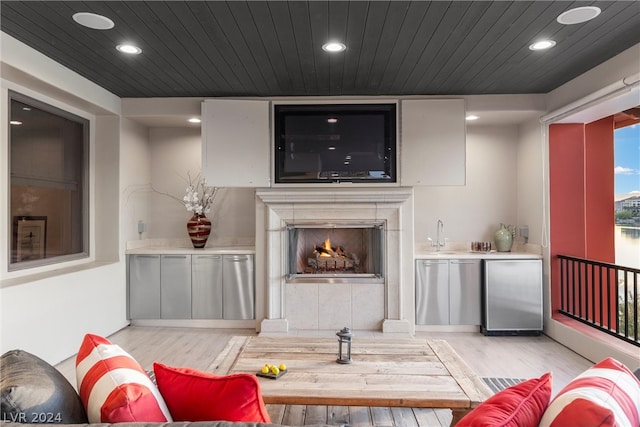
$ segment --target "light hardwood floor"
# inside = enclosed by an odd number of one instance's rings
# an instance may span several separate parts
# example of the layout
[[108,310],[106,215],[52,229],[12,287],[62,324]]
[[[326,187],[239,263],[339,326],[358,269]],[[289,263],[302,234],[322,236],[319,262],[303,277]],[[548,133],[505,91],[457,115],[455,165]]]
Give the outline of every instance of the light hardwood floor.
[[[545,336],[533,337],[487,337],[479,333],[466,333],[418,332],[416,337],[445,339],[480,377],[520,378],[524,379],[538,377],[547,372],[553,372],[553,395],[557,394],[570,380],[594,363]],[[108,338],[130,354],[147,370],[151,370],[154,361],[175,366],[186,366],[196,369],[205,370],[233,335],[256,335],[255,331],[247,329],[220,329],[143,327],[133,326],[121,330]],[[445,409],[340,407],[331,406],[267,405],[273,422],[288,425],[305,425],[323,423],[334,425],[367,426],[449,426],[451,418],[450,411]],[[56,365],[65,377],[75,384],[75,358],[73,357]],[[335,331],[299,331],[288,335],[335,337]],[[380,333],[355,331],[353,345],[356,346],[358,337],[386,336]]]

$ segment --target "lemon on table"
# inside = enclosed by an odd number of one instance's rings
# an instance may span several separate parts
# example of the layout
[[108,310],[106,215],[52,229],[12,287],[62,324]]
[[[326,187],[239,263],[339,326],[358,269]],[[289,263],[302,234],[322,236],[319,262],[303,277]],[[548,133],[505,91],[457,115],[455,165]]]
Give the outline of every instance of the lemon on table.
[[282,362],[279,366],[279,370],[281,371],[285,371],[287,368],[285,364],[283,363]]
[[280,371],[278,367],[276,366],[271,366],[271,373],[275,375],[278,375]]
[[262,367],[261,372],[265,374],[269,373],[270,369],[269,365],[266,364]]

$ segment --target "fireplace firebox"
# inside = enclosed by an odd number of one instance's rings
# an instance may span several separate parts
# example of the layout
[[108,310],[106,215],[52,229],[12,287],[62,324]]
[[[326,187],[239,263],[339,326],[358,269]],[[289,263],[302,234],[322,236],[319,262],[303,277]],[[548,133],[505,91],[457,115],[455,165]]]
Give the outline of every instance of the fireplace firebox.
[[370,223],[320,224],[291,224],[287,226],[288,251],[287,270],[287,277],[289,281],[311,280],[315,281],[326,279],[333,282],[337,279],[351,280],[357,278],[364,278],[376,281],[383,280],[384,250],[384,223]]

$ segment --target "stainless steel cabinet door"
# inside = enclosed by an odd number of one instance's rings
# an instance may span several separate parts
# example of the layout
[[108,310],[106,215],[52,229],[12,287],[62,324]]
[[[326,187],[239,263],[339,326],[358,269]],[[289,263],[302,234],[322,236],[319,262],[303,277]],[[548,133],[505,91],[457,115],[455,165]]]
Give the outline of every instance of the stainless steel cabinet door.
[[187,319],[191,318],[191,255],[161,255],[160,284],[160,289],[161,293],[160,298],[161,305],[160,316],[163,319]]
[[462,260],[450,259],[449,281],[450,303],[450,325],[481,325],[481,299],[482,291],[481,260]]
[[543,326],[542,311],[542,265],[541,260],[501,260],[497,261],[485,261],[485,321],[483,325],[487,331],[516,331],[520,330],[541,331]]
[[128,267],[129,271],[128,282],[128,319],[158,319],[160,316],[160,255],[128,255]]
[[254,309],[255,291],[254,280],[254,264],[252,255],[223,255],[223,318],[232,320],[255,319]]
[[427,260],[416,260],[416,324],[421,325],[449,325],[449,260],[443,260],[435,261]]
[[222,259],[222,255],[192,255],[192,318],[197,319],[222,319],[223,315]]

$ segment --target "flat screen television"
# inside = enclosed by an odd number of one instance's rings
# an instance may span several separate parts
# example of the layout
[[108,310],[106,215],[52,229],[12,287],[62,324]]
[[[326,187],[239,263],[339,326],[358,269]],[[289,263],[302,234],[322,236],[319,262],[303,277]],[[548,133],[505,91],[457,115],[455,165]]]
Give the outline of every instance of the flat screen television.
[[348,104],[286,105],[278,104],[274,106],[275,183],[337,183],[341,182],[396,183],[396,104]]

